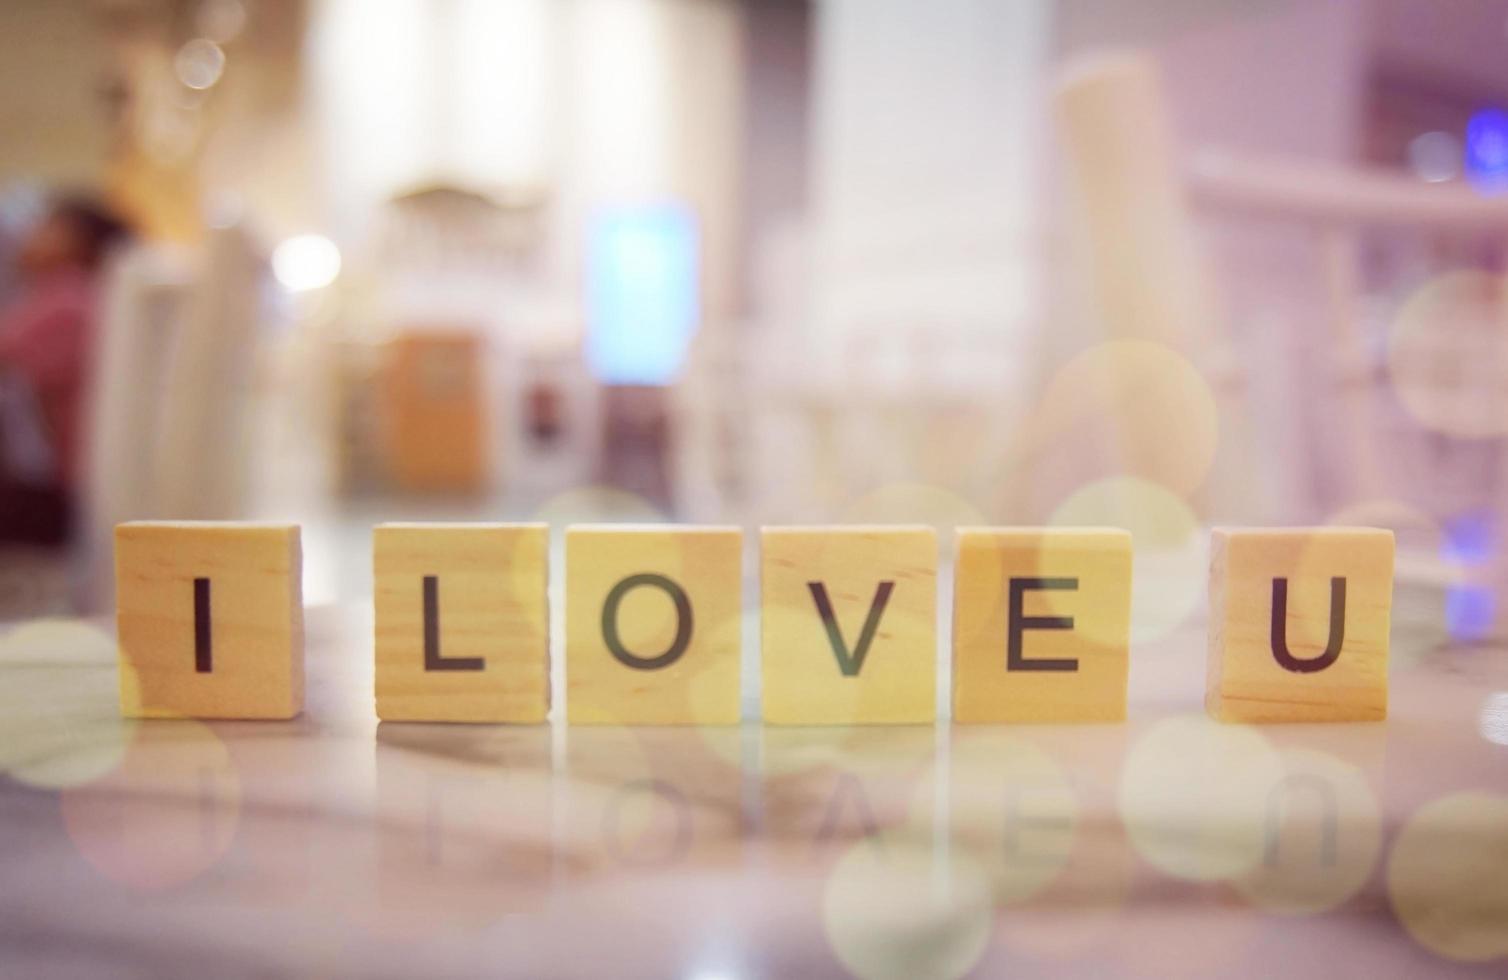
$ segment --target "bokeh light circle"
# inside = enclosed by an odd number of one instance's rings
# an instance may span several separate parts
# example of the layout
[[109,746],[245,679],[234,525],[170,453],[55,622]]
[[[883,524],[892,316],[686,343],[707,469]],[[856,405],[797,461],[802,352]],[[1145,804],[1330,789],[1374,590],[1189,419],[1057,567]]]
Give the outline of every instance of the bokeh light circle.
[[174,58],[174,70],[180,82],[191,90],[203,90],[213,87],[222,77],[226,60],[223,50],[211,39],[200,37],[188,41],[179,49]]
[[112,635],[88,623],[71,620],[39,620],[19,626],[0,636],[0,667],[4,668],[5,683],[0,686],[0,769],[21,782],[40,787],[59,788],[82,784],[107,774],[118,766],[137,729],[135,720],[121,718],[117,647]]
[[1392,387],[1400,402],[1418,422],[1438,433],[1465,438],[1485,438],[1508,433],[1508,386],[1502,383],[1508,375],[1508,333],[1505,329],[1504,281],[1500,275],[1478,270],[1460,270],[1437,277],[1424,284],[1404,301],[1393,320],[1388,342],[1387,361]]
[[1119,789],[1119,808],[1134,849],[1149,863],[1176,878],[1200,881],[1222,880],[1249,873],[1263,859],[1268,792],[1284,776],[1280,758],[1267,739],[1253,727],[1217,723],[1203,716],[1180,716],[1160,720],[1136,740],[1124,762]]
[[60,803],[68,835],[81,855],[106,877],[139,892],[159,892],[185,885],[218,862],[235,838],[241,811],[241,786],[238,771],[224,743],[210,727],[195,720],[157,720],[140,728],[119,767],[100,780],[64,790]]
[[342,258],[338,247],[328,238],[315,234],[300,234],[287,239],[276,245],[271,258],[272,270],[277,281],[290,292],[308,292],[329,286],[338,277],[342,267]]
[[1461,174],[1463,150],[1460,139],[1450,132],[1436,130],[1423,133],[1413,138],[1406,147],[1406,156],[1410,167],[1421,180],[1431,183],[1448,182]]
[[1171,348],[1151,341],[1123,340],[1099,344],[1076,356],[1053,376],[1031,418],[1032,443],[1041,448],[1066,443],[1112,447],[1121,473],[1172,488],[1176,493],[1188,493],[1202,486],[1214,459],[1219,439],[1219,411],[1208,381],[1189,360]]
[[1131,637],[1132,643],[1162,638],[1188,621],[1205,596],[1208,583],[1207,543],[1200,522],[1188,504],[1166,488],[1135,477],[1112,477],[1086,485],[1072,495],[1052,513],[1048,524],[1058,527],[1112,527],[1130,530],[1133,539]]
[[972,864],[959,860],[941,860],[927,847],[908,847],[893,841],[880,849],[859,841],[832,867],[822,892],[822,925],[835,956],[860,980],[913,980],[920,977],[948,979],[967,976],[985,952],[994,919],[987,882]]
[[1387,870],[1387,887],[1396,915],[1413,938],[1437,954],[1452,960],[1482,962],[1508,956],[1508,795],[1472,792],[1452,795],[1423,806],[1405,824],[1392,847]]

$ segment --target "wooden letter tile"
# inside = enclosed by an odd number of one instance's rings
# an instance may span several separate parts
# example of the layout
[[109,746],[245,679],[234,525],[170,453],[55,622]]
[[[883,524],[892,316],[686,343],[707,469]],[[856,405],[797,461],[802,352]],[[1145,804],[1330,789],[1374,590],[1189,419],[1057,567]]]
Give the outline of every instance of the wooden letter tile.
[[1234,722],[1305,722],[1382,720],[1387,712],[1387,665],[1395,542],[1391,531],[1365,528],[1316,528],[1312,529],[1215,529],[1212,538],[1209,645],[1206,706],[1213,718]]
[[1126,713],[1132,553],[1130,533],[1113,528],[959,528],[955,586],[953,645],[953,719],[961,723],[1019,722],[1034,723],[1123,721]]
[[936,715],[936,598],[937,542],[933,528],[895,527],[764,528],[761,535],[763,719],[772,724],[900,724],[933,722]]
[[377,715],[383,721],[488,722],[538,723],[546,720],[549,703],[548,527],[544,524],[383,524],[374,530],[375,684]]
[[643,526],[586,526],[569,528],[566,535],[566,628],[567,714],[571,723],[639,725],[674,724],[737,724],[740,714],[742,531],[732,527]]
[[296,525],[202,522],[131,522],[116,527],[117,623],[121,662],[121,710],[128,717],[288,719],[300,714],[303,705],[304,663],[300,531]]

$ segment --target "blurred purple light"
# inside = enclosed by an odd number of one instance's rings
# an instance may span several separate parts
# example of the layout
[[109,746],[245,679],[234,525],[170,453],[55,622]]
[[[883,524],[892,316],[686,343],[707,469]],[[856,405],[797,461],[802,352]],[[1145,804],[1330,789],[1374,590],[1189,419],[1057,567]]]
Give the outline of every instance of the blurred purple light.
[[[1445,614],[1447,629],[1452,639],[1459,641],[1479,640],[1489,635],[1495,618],[1495,595],[1489,586],[1467,582],[1453,585],[1447,590]],[[1496,530],[1493,515],[1481,512],[1470,512],[1453,517],[1444,524],[1445,538],[1441,547],[1443,557],[1452,562],[1469,567],[1481,567],[1492,560]]]
[[1447,629],[1453,641],[1472,641],[1482,639],[1490,635],[1495,616],[1495,597],[1490,587],[1481,585],[1454,585],[1447,591],[1445,612]]
[[1464,153],[1465,170],[1469,178],[1482,190],[1493,193],[1508,190],[1508,112],[1495,108],[1488,108],[1477,112],[1468,120]]
[[1449,560],[1470,565],[1482,565],[1490,561],[1494,550],[1495,528],[1492,514],[1480,512],[1473,512],[1457,516],[1447,521],[1444,529],[1445,539],[1442,548],[1444,557]]

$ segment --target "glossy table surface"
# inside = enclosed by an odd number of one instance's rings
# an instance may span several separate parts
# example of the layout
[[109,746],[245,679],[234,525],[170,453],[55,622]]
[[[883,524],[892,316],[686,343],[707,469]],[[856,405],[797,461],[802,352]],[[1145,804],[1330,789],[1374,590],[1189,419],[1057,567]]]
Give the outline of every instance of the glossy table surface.
[[784,729],[760,726],[690,729],[379,725],[372,714],[370,607],[358,604],[310,610],[307,713],[292,723],[125,722],[116,717],[113,639],[99,624],[53,621],[0,628],[0,977],[251,976],[786,977],[1484,975],[1508,972],[1508,654],[1499,648],[1395,643],[1391,717],[1387,724],[1250,728],[1217,725],[1202,718],[1203,631],[1191,627],[1133,651],[1130,718],[1126,725]]

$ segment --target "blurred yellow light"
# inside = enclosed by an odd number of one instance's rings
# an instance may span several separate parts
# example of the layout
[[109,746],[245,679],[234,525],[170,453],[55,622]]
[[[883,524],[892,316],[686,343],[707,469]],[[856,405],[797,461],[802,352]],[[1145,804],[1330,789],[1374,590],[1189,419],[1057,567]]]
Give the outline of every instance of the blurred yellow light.
[[4,668],[5,682],[0,687],[0,772],[25,785],[57,789],[84,784],[115,771],[137,731],[134,719],[121,718],[119,710],[118,655],[115,640],[108,632],[84,622],[57,619],[35,621],[18,626],[0,637],[0,668]]
[[1253,727],[1219,724],[1199,714],[1164,718],[1145,731],[1131,747],[1121,773],[1118,803],[1133,848],[1150,864],[1172,877],[1197,881],[1218,881],[1251,874],[1264,857],[1269,792],[1285,775],[1280,757],[1265,735]]
[[1102,476],[1123,475],[1153,482],[1181,495],[1192,492],[1205,483],[1219,444],[1219,411],[1215,394],[1197,367],[1178,351],[1149,341],[1115,341],[1096,345],[1076,356],[1054,375],[1032,417],[1032,436],[1040,451],[1063,445],[1114,447],[1115,472],[1102,472]]
[[1453,794],[1425,805],[1410,817],[1394,842],[1387,869],[1387,890],[1397,917],[1414,939],[1439,956],[1465,962],[1484,962],[1508,956],[1508,796],[1482,792]]
[[822,894],[822,926],[834,954],[848,971],[862,980],[923,977],[954,978],[971,974],[986,951],[994,918],[988,880],[981,870],[963,859],[946,857],[891,841],[885,850],[866,842],[855,843],[829,872]]
[[1163,638],[1184,624],[1195,612],[1207,591],[1208,549],[1198,516],[1181,497],[1156,483],[1130,475],[1097,480],[1078,489],[1054,511],[1047,522],[1054,527],[1115,527],[1130,530],[1133,538],[1133,561],[1131,639],[1134,644]]
[[1508,338],[1502,329],[1505,290],[1499,274],[1473,269],[1449,272],[1428,281],[1408,297],[1397,312],[1389,332],[1387,358],[1392,387],[1404,408],[1421,424],[1433,431],[1460,438],[1485,438],[1499,436],[1508,431],[1508,397],[1501,382],[1508,365]]

